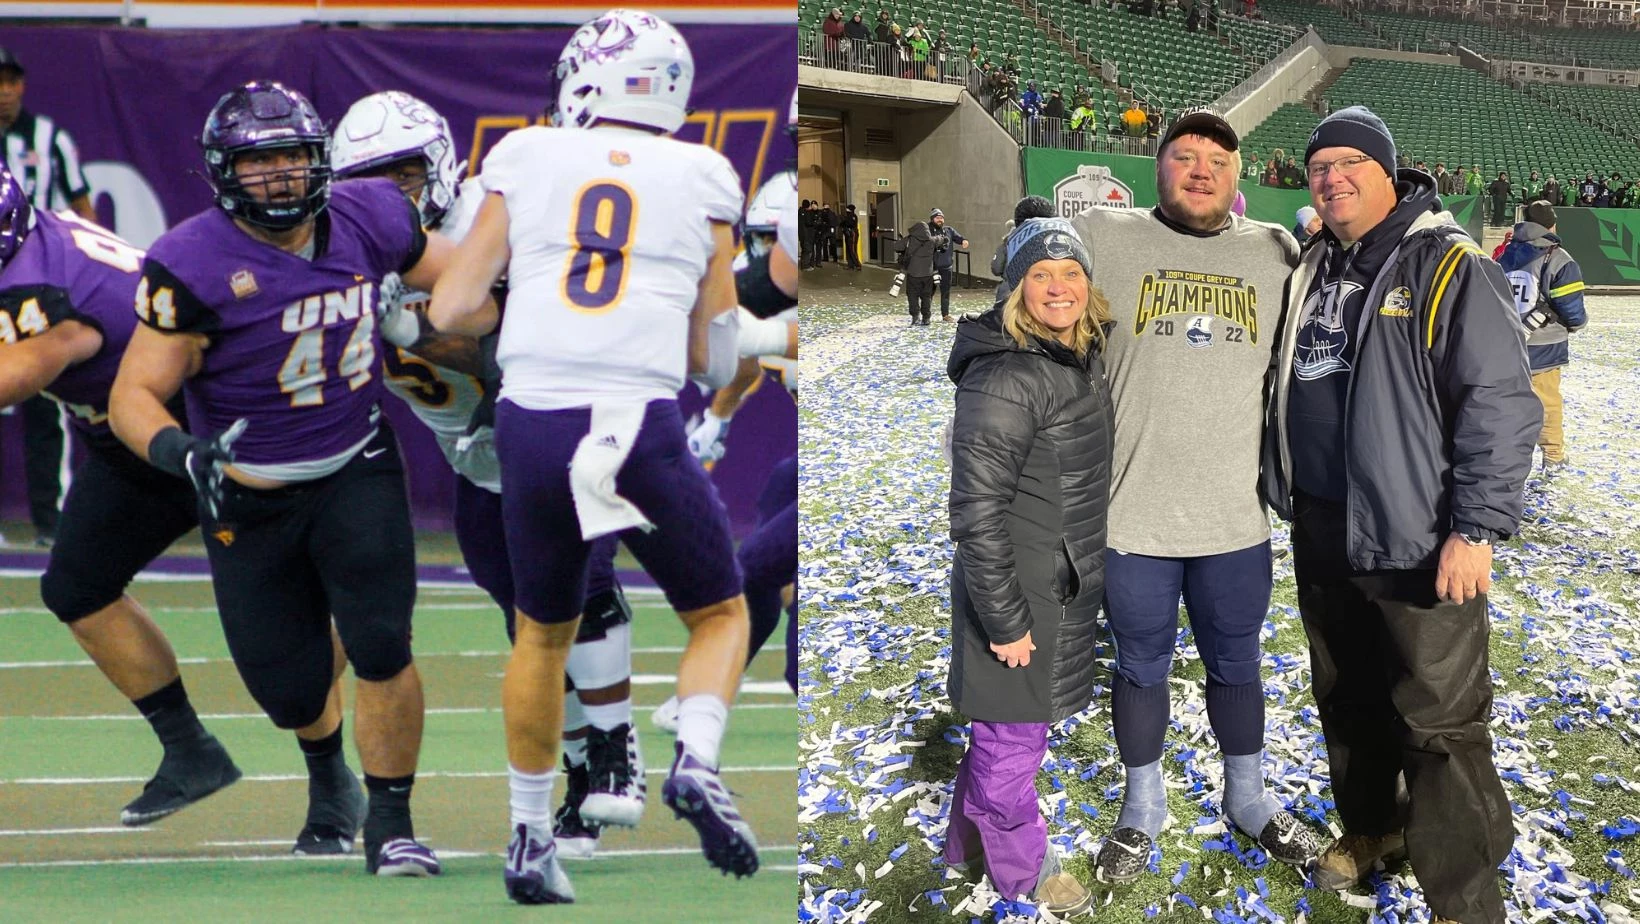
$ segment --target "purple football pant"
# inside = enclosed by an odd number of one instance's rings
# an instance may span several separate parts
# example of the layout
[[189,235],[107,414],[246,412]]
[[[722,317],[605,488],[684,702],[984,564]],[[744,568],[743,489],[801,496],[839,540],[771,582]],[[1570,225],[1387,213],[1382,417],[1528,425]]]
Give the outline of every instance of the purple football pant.
[[1009,900],[1034,893],[1047,848],[1046,823],[1040,812],[1034,782],[1047,746],[1047,723],[1003,723],[973,720],[971,742],[957,770],[943,856],[948,864],[971,863],[983,855],[985,870],[997,891]]
[[[748,655],[748,664],[778,627],[782,610],[781,591],[784,586],[796,582],[798,506],[793,502],[762,524],[742,542],[737,554],[745,577],[745,593],[752,627]],[[790,663],[795,657],[795,646],[788,646],[787,656]]]
[[[590,431],[591,408],[533,412],[503,399],[496,410],[497,448],[506,489],[502,499],[505,534],[518,611],[542,623],[568,622],[581,612],[588,592],[587,566],[594,544],[583,540],[570,485],[569,466],[581,439]],[[615,477],[616,493],[637,507],[656,528],[648,532],[630,528],[617,534],[665,594],[671,608],[688,613],[732,598],[742,592],[742,578],[733,547],[726,511],[706,473],[688,449],[683,422],[675,400],[649,401],[633,447]]]
[[[458,474],[457,478],[454,516],[457,541],[466,566],[476,585],[490,595],[503,612],[509,640],[515,637],[514,614],[515,592],[503,520],[503,506],[501,496],[476,485]],[[592,599],[615,588],[614,562],[619,540],[613,535],[594,540],[588,561],[586,581],[586,597]]]

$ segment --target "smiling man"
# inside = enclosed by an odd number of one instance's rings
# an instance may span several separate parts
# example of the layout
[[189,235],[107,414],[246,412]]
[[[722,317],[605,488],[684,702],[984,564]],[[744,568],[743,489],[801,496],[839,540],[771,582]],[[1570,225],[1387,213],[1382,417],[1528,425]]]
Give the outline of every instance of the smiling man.
[[1097,252],[1093,283],[1109,297],[1114,323],[1104,355],[1116,414],[1106,568],[1106,610],[1118,650],[1112,704],[1115,735],[1127,778],[1121,815],[1096,860],[1095,873],[1105,883],[1129,882],[1142,874],[1167,813],[1161,766],[1169,709],[1168,685],[1182,593],[1207,672],[1206,697],[1209,718],[1225,760],[1220,803],[1229,821],[1280,861],[1301,865],[1313,860],[1322,843],[1266,790],[1263,774],[1264,714],[1258,633],[1266,616],[1272,587],[1270,529],[1256,489],[1265,378],[1281,286],[1298,260],[1298,246],[1286,229],[1231,214],[1242,164],[1235,131],[1210,111],[1181,115],[1163,138],[1156,166],[1157,208],[1146,210],[1092,208],[1076,221],[1082,237]]
[[[1408,854],[1438,920],[1491,924],[1505,920],[1496,871],[1513,842],[1510,806],[1491,759],[1487,605],[1492,543],[1516,532],[1541,411],[1530,386],[1523,338],[1508,280],[1440,206],[1432,176],[1396,167],[1395,144],[1382,120],[1361,106],[1333,113],[1316,128],[1305,152],[1311,198],[1325,225],[1288,284],[1263,469],[1265,497],[1290,521],[1300,609],[1311,648],[1313,686],[1328,749],[1334,798],[1347,833],[1321,857],[1315,880],[1324,889],[1355,885],[1378,860]],[[1396,780],[1404,774],[1409,801],[1398,805]]]

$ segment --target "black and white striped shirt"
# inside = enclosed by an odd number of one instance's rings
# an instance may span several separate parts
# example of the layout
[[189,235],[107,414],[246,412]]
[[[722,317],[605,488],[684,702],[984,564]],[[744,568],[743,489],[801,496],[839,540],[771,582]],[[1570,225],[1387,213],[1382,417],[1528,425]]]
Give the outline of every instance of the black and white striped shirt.
[[48,116],[22,110],[17,119],[4,133],[6,164],[19,181],[34,207],[54,211],[68,209],[73,200],[88,193],[90,188],[81,167],[79,152],[71,136]]

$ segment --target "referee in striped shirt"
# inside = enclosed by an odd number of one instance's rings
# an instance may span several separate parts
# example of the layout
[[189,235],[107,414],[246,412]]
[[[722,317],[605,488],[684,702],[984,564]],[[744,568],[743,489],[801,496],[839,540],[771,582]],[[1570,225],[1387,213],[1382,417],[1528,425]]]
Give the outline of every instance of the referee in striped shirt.
[[[96,221],[89,185],[82,171],[77,147],[69,135],[48,116],[22,108],[25,68],[10,51],[0,47],[0,138],[5,142],[4,160],[36,208],[53,211],[69,209],[88,220]],[[48,547],[54,542],[61,502],[70,481],[69,442],[66,437],[66,413],[58,403],[41,395],[19,404],[24,422],[25,472],[30,514],[38,545]]]

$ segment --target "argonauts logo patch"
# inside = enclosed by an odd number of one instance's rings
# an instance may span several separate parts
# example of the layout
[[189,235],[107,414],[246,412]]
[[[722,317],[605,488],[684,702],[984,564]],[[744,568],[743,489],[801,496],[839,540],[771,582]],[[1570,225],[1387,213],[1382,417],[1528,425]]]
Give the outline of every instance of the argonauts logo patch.
[[1331,282],[1307,296],[1302,311],[1303,320],[1296,339],[1295,374],[1299,380],[1310,381],[1350,369],[1348,362],[1343,358],[1348,346],[1349,333],[1344,324],[1344,310],[1348,300],[1364,295],[1363,286],[1347,281],[1342,283]]
[[1188,345],[1193,348],[1205,348],[1213,345],[1212,316],[1196,316],[1190,323],[1186,331],[1186,337]]

